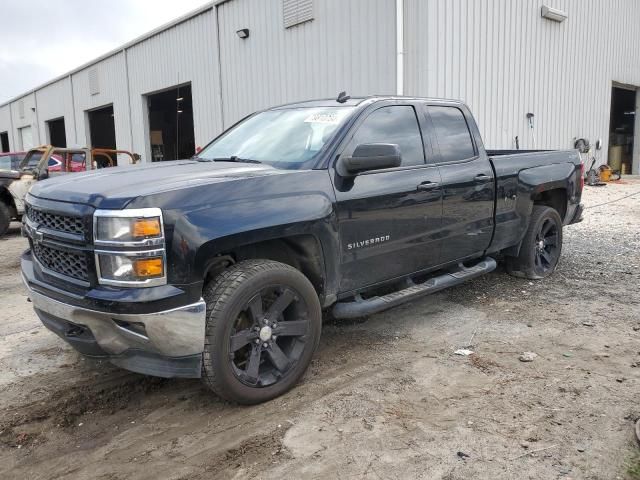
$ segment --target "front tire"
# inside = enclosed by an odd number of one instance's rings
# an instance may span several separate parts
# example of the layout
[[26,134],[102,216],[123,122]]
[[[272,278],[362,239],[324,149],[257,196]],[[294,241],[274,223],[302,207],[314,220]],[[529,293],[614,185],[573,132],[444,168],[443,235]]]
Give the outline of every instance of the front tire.
[[4,236],[8,230],[10,225],[11,219],[10,211],[6,204],[0,201],[0,238]]
[[319,343],[321,328],[321,309],[317,294],[311,283],[301,272],[283,263],[267,260],[247,260],[234,265],[223,272],[205,287],[203,295],[207,305],[207,318],[203,358],[202,379],[207,386],[222,398],[242,404],[256,404],[272,399],[285,393],[295,385],[305,372]]
[[556,268],[561,255],[562,245],[562,220],[558,212],[550,207],[539,205],[534,205],[528,229],[523,239],[518,257],[506,257],[506,267],[509,274],[518,277],[532,279],[542,279],[552,274]]

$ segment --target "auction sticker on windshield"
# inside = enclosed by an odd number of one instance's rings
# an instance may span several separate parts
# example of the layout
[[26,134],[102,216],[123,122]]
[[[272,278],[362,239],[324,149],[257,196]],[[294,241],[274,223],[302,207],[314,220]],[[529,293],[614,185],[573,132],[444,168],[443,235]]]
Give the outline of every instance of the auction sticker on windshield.
[[303,121],[306,123],[313,123],[328,124],[337,125],[348,112],[346,111],[336,111],[332,112],[318,112],[310,115]]

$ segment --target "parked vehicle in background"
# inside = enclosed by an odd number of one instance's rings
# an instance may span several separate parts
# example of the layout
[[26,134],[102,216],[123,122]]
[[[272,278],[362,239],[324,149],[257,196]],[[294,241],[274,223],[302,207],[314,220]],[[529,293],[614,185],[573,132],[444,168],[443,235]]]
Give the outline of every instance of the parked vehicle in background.
[[120,164],[136,164],[140,159],[139,155],[127,151],[103,149],[77,148],[79,149],[60,148],[49,145],[45,145],[30,150],[24,154],[10,154],[22,156],[15,169],[9,170],[0,170],[0,238],[6,233],[12,220],[20,220],[24,212],[24,199],[29,189],[35,182],[64,174],[115,166],[120,157]]
[[[48,168],[49,172],[62,172],[65,167],[63,164],[63,158],[57,154],[53,154],[48,161]],[[66,167],[70,172],[80,172],[86,170],[86,166],[84,160],[80,158],[76,160],[72,159]],[[76,153],[77,157],[81,157],[81,155]]]
[[5,153],[0,153],[0,170],[6,170],[11,171],[11,170],[15,171],[19,169],[19,166],[22,160],[25,156],[27,152],[9,152]]
[[23,278],[40,321],[85,355],[103,358],[132,371],[165,377],[201,377],[207,386],[225,399],[250,404],[269,400],[291,389],[304,373],[319,342],[323,309],[341,319],[372,314],[494,270],[497,259],[505,257],[509,273],[536,280],[552,274],[560,258],[563,226],[582,220],[583,166],[577,151],[514,152],[486,151],[470,110],[458,101],[382,96],[353,99],[342,95],[337,99],[291,104],[256,113],[226,131],[190,160],[150,164],[139,168],[92,174],[73,179],[61,178],[35,185],[28,194],[24,230],[31,246],[21,258]]

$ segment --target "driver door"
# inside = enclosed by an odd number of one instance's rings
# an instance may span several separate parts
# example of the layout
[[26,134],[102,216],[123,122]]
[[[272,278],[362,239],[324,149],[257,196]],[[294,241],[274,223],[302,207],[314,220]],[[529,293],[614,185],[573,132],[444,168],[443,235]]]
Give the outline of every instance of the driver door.
[[381,102],[373,105],[354,126],[347,136],[347,143],[340,155],[350,156],[359,144],[388,143],[399,145],[402,161],[400,167],[365,172],[353,177],[343,178],[334,170],[332,174],[337,200],[337,212],[341,249],[341,270],[340,293],[345,293],[431,267],[437,264],[440,251],[439,232],[441,227],[442,207],[439,169],[432,163],[432,152],[430,142],[422,138],[426,120],[419,106],[410,102]]

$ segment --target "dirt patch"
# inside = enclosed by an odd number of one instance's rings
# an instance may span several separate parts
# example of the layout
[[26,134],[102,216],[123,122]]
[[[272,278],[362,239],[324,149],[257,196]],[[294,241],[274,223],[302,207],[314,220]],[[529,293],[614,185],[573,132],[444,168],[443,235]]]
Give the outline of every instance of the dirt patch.
[[5,411],[2,423],[0,423],[0,430],[5,431],[14,430],[18,427],[28,424],[49,419],[57,427],[65,428],[76,424],[79,417],[86,414],[112,415],[118,411],[127,408],[134,408],[147,395],[163,388],[168,383],[166,379],[125,374],[125,379],[111,380],[112,386],[104,386],[86,385],[58,390],[43,400],[32,404],[21,405],[14,409],[10,408]]
[[[320,347],[305,378],[292,392],[269,403],[248,408],[229,404],[214,396],[194,380],[155,380],[85,360],[39,324],[22,291],[16,257],[26,244],[17,233],[2,241],[0,283],[0,424],[0,478],[126,479],[293,478],[567,478],[639,480],[638,446],[633,433],[640,389],[640,272],[640,194],[640,182],[627,179],[627,183],[585,191],[585,222],[566,228],[564,252],[557,273],[540,283],[511,278],[503,269],[460,286],[366,319],[348,322],[330,321],[324,325]],[[474,354],[465,358],[452,353],[471,344]],[[523,351],[537,354],[531,363],[518,360]]]
[[184,477],[184,480],[191,479],[229,478],[241,471],[243,478],[253,478],[260,477],[262,473],[262,464],[267,463],[274,465],[292,458],[287,449],[283,445],[283,439],[288,429],[281,426],[266,434],[257,435],[243,441],[236,447],[231,448],[212,457],[203,468],[204,472],[195,477],[191,475]]
[[475,354],[469,356],[470,364],[481,371],[485,373],[491,373],[499,369],[500,369],[500,365],[495,361],[485,357]]

